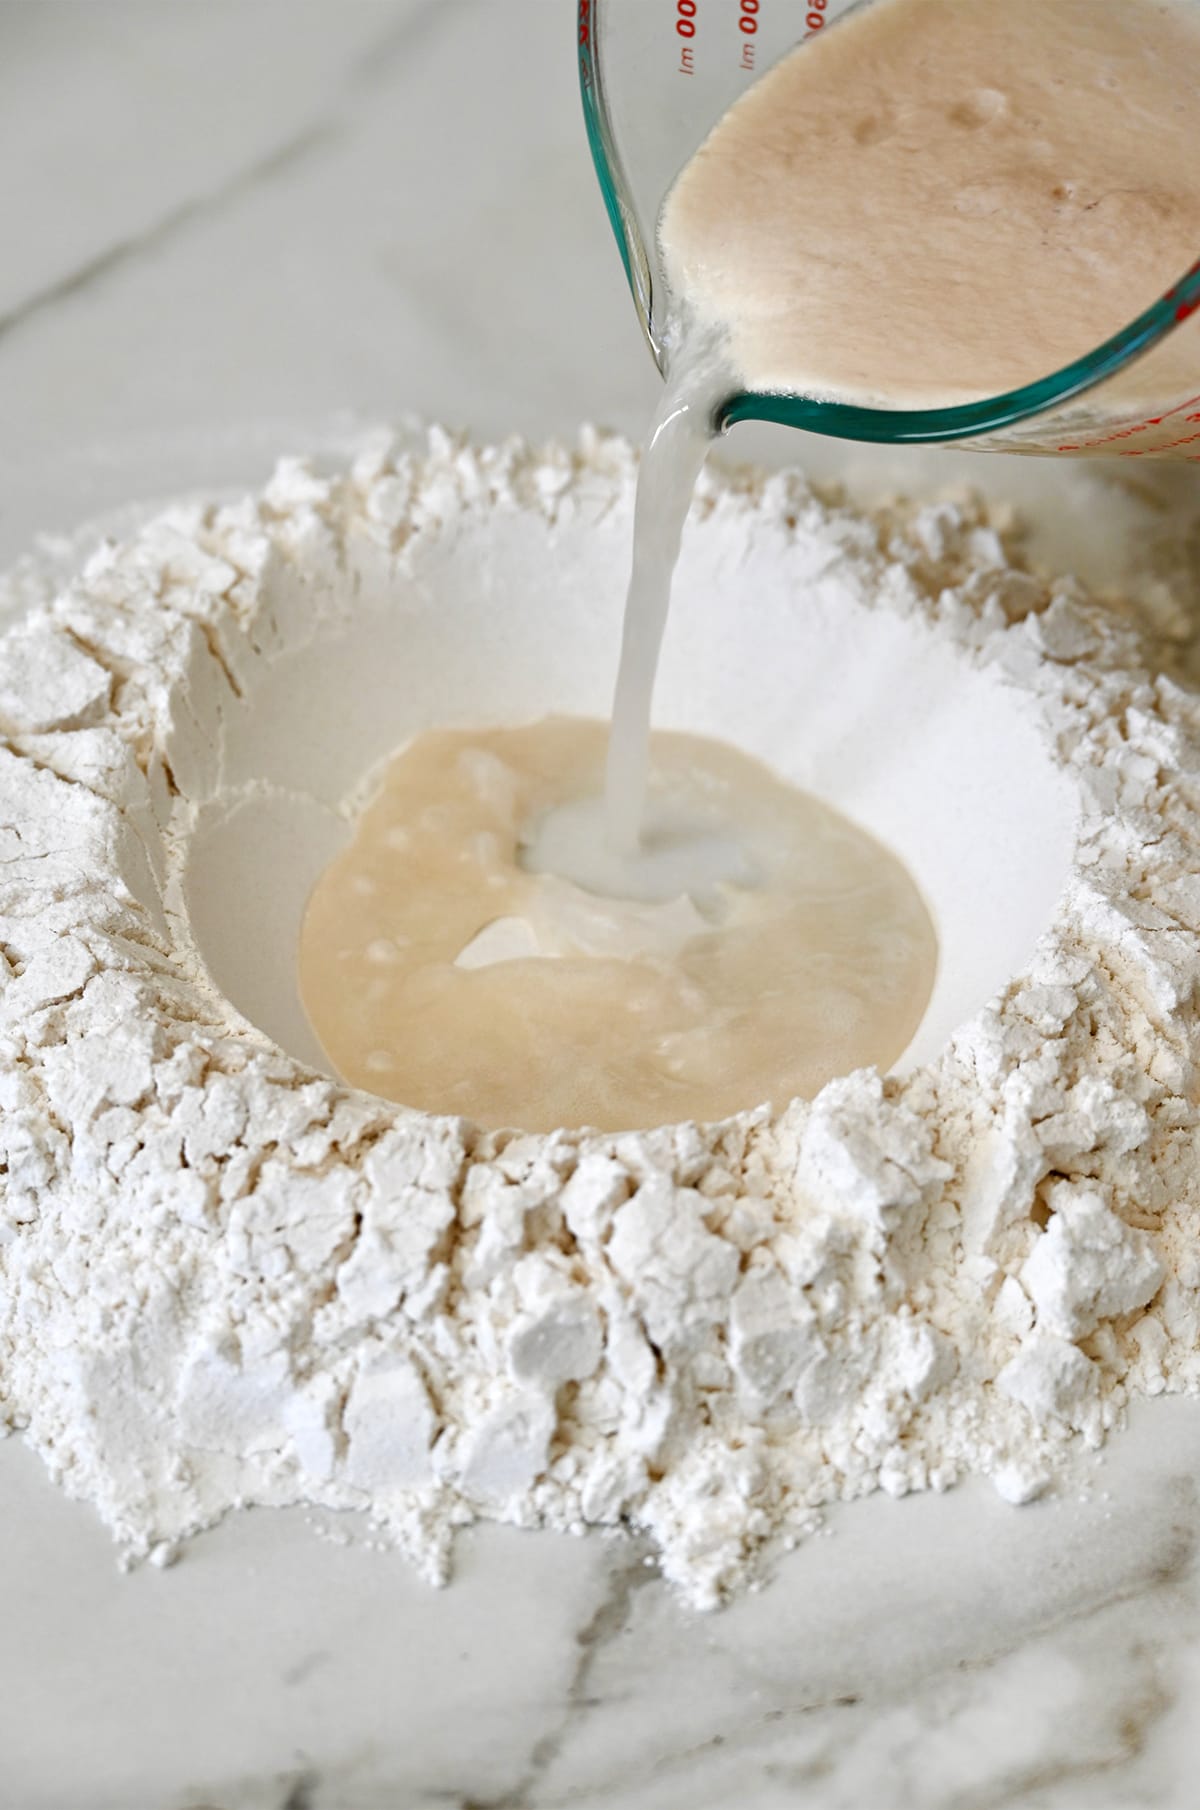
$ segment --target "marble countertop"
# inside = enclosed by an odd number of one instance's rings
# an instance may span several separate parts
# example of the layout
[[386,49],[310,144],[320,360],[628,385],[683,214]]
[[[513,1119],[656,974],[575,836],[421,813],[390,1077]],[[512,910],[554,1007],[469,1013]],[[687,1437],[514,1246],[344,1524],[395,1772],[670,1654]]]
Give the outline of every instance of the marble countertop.
[[[714,1617],[684,1614],[636,1545],[484,1529],[465,1539],[453,1584],[435,1593],[358,1529],[299,1512],[243,1514],[196,1541],[175,1567],[122,1574],[92,1512],[65,1499],[16,1439],[0,1447],[0,1810],[710,1810],[1125,1810],[1191,1807],[1200,1712],[1200,1405],[1156,1401],[1054,1500],[1013,1511],[985,1488],[849,1507],[783,1564],[767,1587]],[[637,433],[656,393],[582,141],[568,0],[0,0],[0,567],[33,543],[128,502],[263,479],[276,453],[333,445],[357,424],[418,412],[487,434],[568,434],[589,417]],[[1102,576],[1135,564],[1144,533],[1163,533],[1163,496],[1150,509],[1099,473],[946,454],[923,460],[786,440],[786,453],[862,489],[972,476],[1036,510],[1042,540]],[[1167,503],[1188,509],[1191,471],[1166,481]],[[761,434],[736,449],[776,457],[785,437]]]

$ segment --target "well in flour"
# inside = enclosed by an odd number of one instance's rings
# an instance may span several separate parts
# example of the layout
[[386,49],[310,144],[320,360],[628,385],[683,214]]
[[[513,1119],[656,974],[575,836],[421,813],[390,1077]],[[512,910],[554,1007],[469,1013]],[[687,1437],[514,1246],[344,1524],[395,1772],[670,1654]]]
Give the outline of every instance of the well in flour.
[[[602,656],[614,623],[589,600],[621,583],[635,475],[628,447],[593,435],[573,449],[474,449],[437,432],[425,446],[379,445],[335,477],[286,461],[261,498],[169,510],[123,544],[104,547],[0,649],[1,674],[34,636],[71,671],[69,688],[6,687],[0,711],[0,1413],[136,1555],[177,1542],[242,1502],[365,1508],[432,1576],[444,1573],[454,1527],[480,1515],[524,1525],[641,1527],[657,1541],[665,1571],[694,1602],[710,1603],[752,1579],[764,1540],[803,1532],[827,1501],[990,1476],[1010,1500],[1033,1496],[1118,1424],[1129,1396],[1200,1386],[1200,1198],[1194,1161],[1200,718],[1194,695],[1156,671],[1134,609],[1119,617],[1071,580],[1037,577],[977,500],[862,514],[821,501],[796,477],[704,476],[683,570],[694,620],[687,673],[664,673],[664,712],[695,732],[728,737],[871,826],[887,821],[938,915],[944,955],[919,1045],[892,1079],[861,1070],[782,1110],[627,1134],[500,1135],[388,1104],[279,1047],[305,1031],[287,1012],[302,900],[350,825],[339,804],[401,735],[444,721],[504,689],[514,722],[535,718],[550,682],[580,715],[603,713]],[[760,668],[791,661],[810,708],[773,714]],[[872,697],[885,760],[845,738]],[[721,575],[743,571],[748,604],[732,630]],[[534,697],[522,634],[550,651]]]

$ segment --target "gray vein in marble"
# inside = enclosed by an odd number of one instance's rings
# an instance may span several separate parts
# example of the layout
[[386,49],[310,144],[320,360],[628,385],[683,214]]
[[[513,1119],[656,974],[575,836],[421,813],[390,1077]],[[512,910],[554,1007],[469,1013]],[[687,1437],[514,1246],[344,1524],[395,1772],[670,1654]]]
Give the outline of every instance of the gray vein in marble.
[[614,1564],[605,1596],[585,1626],[576,1634],[577,1654],[575,1668],[565,1691],[563,1715],[555,1727],[538,1739],[531,1753],[529,1769],[513,1789],[493,1798],[474,1796],[458,1799],[457,1810],[535,1810],[535,1795],[543,1778],[564,1747],[576,1719],[594,1705],[588,1687],[599,1656],[629,1625],[631,1603],[638,1591],[657,1580],[657,1569],[648,1563],[648,1545],[634,1540],[625,1554]]
[[[1026,1597],[1001,1632],[963,1602],[948,1646],[936,1637],[938,1621],[962,1595],[955,1565],[926,1574],[933,1611],[923,1632],[912,1598],[876,1591],[870,1618],[876,1638],[863,1646],[850,1615],[841,1627],[815,1620],[811,1632],[817,1652],[833,1637],[826,1661],[787,1644],[765,1669],[754,1663],[756,1618],[729,1642],[723,1617],[694,1631],[717,1655],[707,1680],[699,1652],[688,1662],[695,1688],[712,1708],[711,1734],[680,1742],[677,1700],[656,1682],[642,1703],[651,1674],[661,1681],[684,1656],[653,1595],[630,1635],[642,1666],[589,1668],[589,1717],[566,1718],[555,1747],[511,1810],[562,1810],[562,1806],[620,1803],[623,1810],[695,1810],[737,1799],[744,1810],[862,1810],[1035,1810],[1030,1794],[1062,1786],[1070,1795],[1039,1803],[1038,1810],[1056,1810],[1060,1801],[1100,1810],[1091,1793],[1098,1780],[1125,1791],[1131,1768],[1177,1700],[1170,1670],[1182,1608],[1191,1626],[1198,1494],[1190,1475],[1177,1473],[1156,1484],[1158,1513],[1109,1516],[1099,1504],[1079,1524],[1029,1521]],[[649,1750],[620,1731],[634,1705],[655,1734]],[[809,1621],[808,1591],[801,1590],[784,1609],[778,1636],[793,1616]],[[1122,1810],[1146,1803],[1130,1790],[1113,1801]],[[723,1704],[722,1680],[735,1688]],[[578,1725],[584,1742],[570,1746]]]
[[471,0],[426,0],[415,13],[406,13],[386,28],[352,65],[340,93],[321,115],[211,191],[186,200],[137,232],[112,244],[59,279],[28,296],[0,318],[0,340],[6,339],[50,308],[85,291],[112,272],[173,241],[195,223],[212,218],[255,189],[276,180],[306,158],[342,138],[346,127],[346,109],[356,93],[386,79],[399,59],[422,47],[435,23],[443,26],[451,10]]
[[316,1810],[316,1802],[314,1794],[319,1785],[319,1776],[315,1771],[307,1770],[294,1780],[280,1806],[280,1810]]
[[451,13],[460,13],[465,7],[478,8],[481,0],[425,0],[418,10],[397,20],[395,24],[380,34],[378,39],[352,65],[351,85],[374,86],[390,80],[400,59],[424,45],[434,24],[444,28]]
[[329,1665],[331,1657],[328,1651],[321,1649],[303,1655],[282,1673],[282,1681],[286,1686],[293,1687],[300,1685],[323,1667]]
[[166,243],[196,220],[211,216],[256,185],[268,181],[337,134],[330,124],[322,121],[304,129],[209,194],[190,199],[158,219],[146,229],[112,245],[60,279],[28,297],[0,318],[0,340],[9,336],[45,310],[84,291],[112,271]]

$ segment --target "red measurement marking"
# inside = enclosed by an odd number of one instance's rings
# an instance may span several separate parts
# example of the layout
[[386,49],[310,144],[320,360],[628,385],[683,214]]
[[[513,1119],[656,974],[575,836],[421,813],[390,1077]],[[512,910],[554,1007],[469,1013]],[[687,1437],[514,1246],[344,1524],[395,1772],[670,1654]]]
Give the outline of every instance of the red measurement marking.
[[[685,40],[695,39],[696,33],[697,0],[677,0],[675,27],[677,35]],[[679,72],[690,75],[694,73],[694,49],[690,42],[685,42],[680,51]]]
[[744,70],[753,70],[756,64],[755,47],[753,40],[758,31],[759,23],[760,0],[739,0],[740,9],[738,23],[739,29],[746,41],[742,45],[740,67]]
[[1200,441],[1200,432],[1171,441],[1145,448],[1122,448],[1121,456],[1132,457],[1145,456],[1149,454],[1158,454]]
[[[1200,404],[1200,395],[1180,403],[1160,417],[1148,418],[1126,428],[1117,430],[1097,438],[1075,443],[1060,444],[1055,450],[1061,452],[1073,452],[1095,449],[1129,439],[1177,415],[1183,415],[1186,420],[1200,419],[1200,416],[1184,413]],[[1137,456],[1143,449],[1131,449],[1131,456]],[[1171,444],[1180,445],[1188,443],[1186,439]]]
[[825,16],[828,0],[808,0],[809,9],[806,14],[805,23],[809,35],[821,30],[826,22]]
[[579,65],[581,85],[585,92],[590,95],[594,81],[592,46],[593,26],[593,0],[579,0],[578,15],[578,25]]
[[1164,299],[1170,301],[1176,296],[1183,285],[1200,273],[1200,259],[1184,274],[1177,284],[1167,291]]
[[[1164,299],[1169,302],[1177,296],[1181,288],[1200,273],[1200,261],[1196,262],[1185,274],[1176,285],[1166,292]],[[1180,323],[1200,308],[1200,295],[1188,302],[1179,303],[1175,311],[1175,320]]]

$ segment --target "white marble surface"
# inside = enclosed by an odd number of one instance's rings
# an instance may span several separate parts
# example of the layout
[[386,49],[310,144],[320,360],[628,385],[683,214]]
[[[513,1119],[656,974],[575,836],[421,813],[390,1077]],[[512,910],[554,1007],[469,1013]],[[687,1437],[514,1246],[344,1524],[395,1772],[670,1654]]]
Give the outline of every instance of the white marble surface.
[[[682,1614],[636,1547],[486,1529],[465,1542],[455,1583],[435,1594],[356,1531],[295,1515],[247,1514],[199,1539],[177,1567],[122,1575],[94,1517],[59,1494],[16,1440],[0,1448],[0,1810],[563,1810],[574,1805],[633,1810],[1002,1810],[1189,1810],[1200,1734],[1200,1406],[1156,1402],[1055,1500],[1014,1512],[984,1489],[845,1509],[758,1594],[708,1619]],[[592,180],[577,114],[569,0],[0,0],[0,564],[35,539],[131,500],[262,478],[275,452],[329,444],[348,422],[417,410],[491,434],[568,432],[589,416],[636,432],[655,391]],[[993,491],[1036,503],[1042,534],[1102,578],[1136,564],[1146,536],[1183,538],[1197,504],[1190,470],[1140,501],[1093,474],[1001,461],[913,461],[788,441],[789,453],[869,487],[980,471]]]

